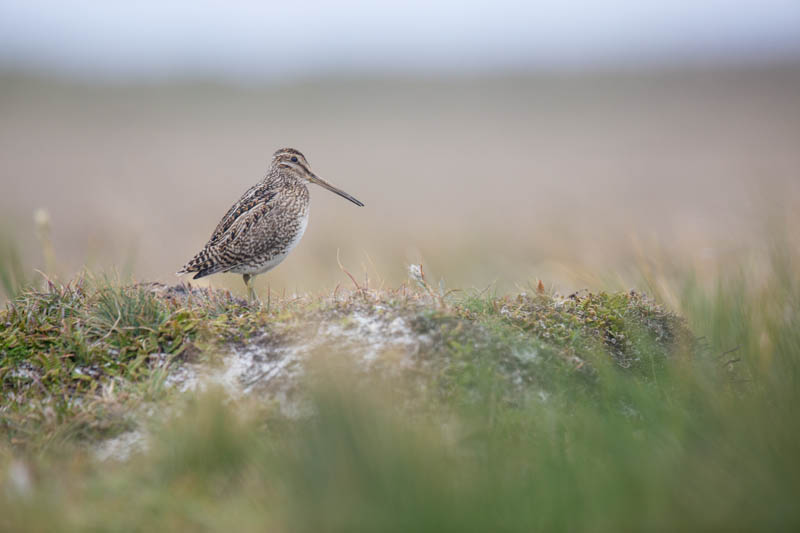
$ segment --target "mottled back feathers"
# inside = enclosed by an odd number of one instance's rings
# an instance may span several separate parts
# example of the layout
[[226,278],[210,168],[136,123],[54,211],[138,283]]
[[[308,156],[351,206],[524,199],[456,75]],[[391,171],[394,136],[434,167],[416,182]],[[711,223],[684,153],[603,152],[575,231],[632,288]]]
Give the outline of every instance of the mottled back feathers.
[[194,279],[220,272],[256,272],[278,255],[287,251],[286,247],[292,243],[300,227],[299,220],[307,215],[309,200],[308,190],[302,182],[289,176],[284,176],[280,179],[260,182],[249,189],[228,211],[218,224],[204,248],[182,268],[179,274],[195,272]]

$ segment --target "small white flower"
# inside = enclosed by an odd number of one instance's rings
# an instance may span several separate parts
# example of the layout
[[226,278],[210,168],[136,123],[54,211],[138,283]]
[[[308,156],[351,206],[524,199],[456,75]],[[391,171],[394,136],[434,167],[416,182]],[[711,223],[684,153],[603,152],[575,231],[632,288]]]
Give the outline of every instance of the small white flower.
[[34,221],[37,228],[44,228],[49,227],[50,223],[50,216],[47,210],[42,208],[38,208],[34,213]]
[[421,266],[416,264],[411,264],[408,268],[409,272],[409,276],[414,280],[420,283],[424,282],[423,278]]

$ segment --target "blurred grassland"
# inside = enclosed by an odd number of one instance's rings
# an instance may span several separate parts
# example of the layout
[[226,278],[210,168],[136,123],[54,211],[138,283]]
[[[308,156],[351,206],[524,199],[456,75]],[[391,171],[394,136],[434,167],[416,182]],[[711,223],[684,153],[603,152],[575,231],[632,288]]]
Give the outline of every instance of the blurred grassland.
[[[423,262],[433,278],[445,276],[454,287],[484,287],[494,282],[501,293],[540,277],[564,292],[609,282],[627,289],[639,282],[636,259],[660,254],[663,270],[678,264],[713,274],[717,265],[745,253],[763,237],[768,216],[782,228],[798,224],[800,175],[800,67],[789,64],[754,68],[534,75],[526,77],[343,80],[331,79],[263,86],[230,86],[202,82],[142,85],[95,85],[6,74],[0,76],[0,207],[3,227],[18,240],[24,262],[42,267],[31,214],[40,207],[50,212],[55,250],[66,280],[86,263],[94,270],[123,270],[142,280],[174,281],[173,273],[204,244],[221,216],[242,192],[264,175],[272,151],[287,144],[303,150],[317,173],[367,203],[360,209],[315,186],[311,222],[303,242],[280,267],[257,280],[262,293],[268,285],[279,294],[323,290],[349,282],[336,266],[337,249],[347,269],[394,286],[406,279],[405,264]],[[200,282],[242,290],[239,276],[220,275]]]

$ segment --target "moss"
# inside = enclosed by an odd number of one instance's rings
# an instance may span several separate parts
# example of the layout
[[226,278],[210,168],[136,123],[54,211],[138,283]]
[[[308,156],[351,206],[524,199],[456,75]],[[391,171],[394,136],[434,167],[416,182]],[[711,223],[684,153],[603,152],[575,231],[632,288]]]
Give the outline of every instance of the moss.
[[530,295],[526,294],[489,300],[469,299],[462,308],[462,315],[476,321],[489,317],[500,317],[503,321],[548,344],[561,349],[566,356],[573,356],[583,359],[585,355],[597,352],[599,348],[608,353],[621,368],[633,368],[641,364],[645,354],[663,359],[688,347],[691,343],[691,335],[682,319],[641,294],[633,291],[616,293],[575,293],[565,298],[542,294]]

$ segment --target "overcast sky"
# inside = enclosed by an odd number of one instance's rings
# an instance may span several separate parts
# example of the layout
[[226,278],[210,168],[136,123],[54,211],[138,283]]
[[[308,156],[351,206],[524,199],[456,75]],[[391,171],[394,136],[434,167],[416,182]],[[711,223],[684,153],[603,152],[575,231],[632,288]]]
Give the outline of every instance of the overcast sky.
[[712,61],[736,62],[791,57],[800,60],[800,0],[677,0],[656,2],[630,0],[521,2],[505,0],[470,2],[464,0],[380,2],[346,0],[337,2],[302,1],[96,0],[0,0],[0,67],[113,78],[202,76],[254,79],[357,73],[458,72]]

